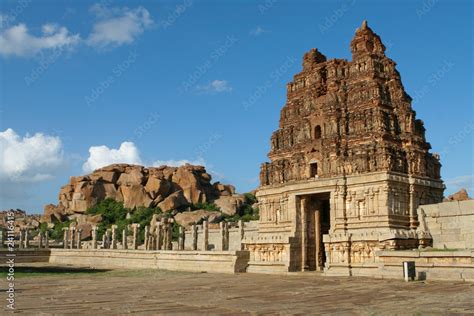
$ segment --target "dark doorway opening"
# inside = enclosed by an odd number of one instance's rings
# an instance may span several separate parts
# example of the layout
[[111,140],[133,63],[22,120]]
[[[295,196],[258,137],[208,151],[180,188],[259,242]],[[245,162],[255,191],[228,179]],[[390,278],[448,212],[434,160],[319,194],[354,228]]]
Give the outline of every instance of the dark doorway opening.
[[318,174],[318,165],[315,161],[314,163],[310,163],[310,177],[313,178],[317,176]]
[[305,211],[305,223],[306,227],[303,230],[305,234],[304,245],[303,244],[305,254],[304,259],[304,270],[313,271],[322,271],[326,261],[326,255],[323,240],[323,235],[328,234],[330,227],[330,208],[329,193],[327,194],[320,194],[310,195],[306,197],[307,201]]

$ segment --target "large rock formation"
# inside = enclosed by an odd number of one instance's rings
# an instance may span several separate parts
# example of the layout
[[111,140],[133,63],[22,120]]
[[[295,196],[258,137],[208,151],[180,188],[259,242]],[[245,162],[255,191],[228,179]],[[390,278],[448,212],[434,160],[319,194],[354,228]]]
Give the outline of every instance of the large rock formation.
[[94,171],[88,175],[71,178],[68,184],[62,187],[59,193],[59,205],[50,204],[45,206],[43,220],[50,223],[63,221],[67,219],[78,219],[86,216],[81,216],[87,209],[108,198],[123,202],[125,207],[132,209],[139,206],[152,207],[158,206],[165,212],[188,207],[189,205],[214,201],[219,201],[223,208],[222,212],[233,215],[244,199],[240,196],[235,196],[235,188],[230,185],[225,185],[218,182],[211,184],[211,177],[202,166],[185,165],[180,167],[170,167],[166,166],[146,168],[142,166],[123,164],[113,164]]
[[469,200],[470,198],[466,189],[465,188],[461,188],[459,191],[451,195],[449,195],[445,200],[444,198],[444,202],[451,201],[462,201]]

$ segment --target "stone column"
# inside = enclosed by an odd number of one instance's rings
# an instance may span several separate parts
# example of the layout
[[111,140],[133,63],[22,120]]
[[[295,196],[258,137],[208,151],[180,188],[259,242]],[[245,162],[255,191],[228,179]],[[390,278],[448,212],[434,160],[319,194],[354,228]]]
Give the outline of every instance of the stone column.
[[127,238],[127,227],[125,227],[122,232],[122,249],[124,249],[124,250],[128,249]]
[[75,229],[74,227],[70,227],[69,229],[70,231],[69,238],[70,236],[69,244],[69,248],[72,249],[73,249],[74,245],[75,234],[74,233]]
[[107,247],[107,237],[105,232],[102,236],[102,249],[106,249]]
[[227,222],[224,222],[224,229],[225,245],[224,243],[225,247],[224,250],[229,250],[229,227]]
[[208,249],[208,222],[209,221],[205,220],[202,225],[203,229],[203,233],[202,248],[203,251],[207,251]]
[[24,248],[29,248],[29,229],[25,229],[24,245]]
[[196,224],[193,224],[191,228],[192,229],[191,234],[192,232],[192,250],[197,250],[198,239],[198,235],[197,228]]
[[178,250],[184,250],[185,246],[185,231],[183,227],[181,225],[179,228],[179,235],[178,246]]
[[1,227],[0,230],[0,249],[4,247],[4,231]]
[[113,225],[111,226],[112,230],[112,237],[111,248],[113,249],[117,249],[117,241],[116,230],[118,226],[117,225]]
[[412,230],[416,230],[418,226],[417,209],[416,203],[415,198],[416,200],[415,194],[416,194],[415,190],[415,186],[414,184],[410,184],[409,189],[409,215],[410,227]]
[[65,250],[68,246],[69,234],[69,228],[65,227],[61,229],[64,231],[63,242],[63,247]]
[[147,226],[149,225],[145,226],[144,237],[144,249],[147,250],[148,250],[149,240],[149,226]]
[[157,237],[156,245],[156,249],[158,250],[162,250],[163,233],[162,228],[162,224],[159,222],[158,221],[156,228],[156,239]]
[[76,241],[76,247],[77,249],[81,249],[82,232],[83,230],[82,228],[78,228],[77,230]]
[[167,239],[166,250],[172,250],[172,222],[168,222],[167,227]]
[[221,239],[221,245],[220,249],[221,251],[225,250],[225,233],[224,228],[225,224],[224,222],[220,222],[219,224]]
[[305,198],[301,198],[300,200],[300,204],[301,224],[300,222],[301,228],[301,270],[304,271],[307,269],[306,250],[306,233],[307,235],[306,228],[306,202]]
[[324,248],[322,247],[321,234],[320,210],[321,209],[316,209],[314,213],[315,218],[314,223],[315,221],[315,239],[316,265],[316,270],[318,271],[322,270],[322,252]]
[[39,235],[38,242],[38,247],[40,250],[43,246],[43,234],[40,230],[38,237]]
[[97,249],[97,226],[92,226],[92,249]]
[[140,226],[140,224],[132,224],[133,232],[133,244],[132,246],[134,250],[136,250],[138,246],[137,244],[138,240],[138,229]]
[[23,229],[20,229],[19,234],[20,232],[19,239],[19,249],[22,249],[24,246],[24,233]]
[[239,234],[241,242],[240,250],[244,250],[244,244],[243,246],[242,241],[244,238],[245,233],[244,226],[244,222],[241,220],[239,220],[238,223],[239,230]]
[[47,249],[49,249],[49,231],[46,230],[45,235],[45,243],[44,247]]
[[107,229],[104,235],[105,237],[105,243],[106,247],[104,248],[110,249],[111,237],[111,230],[109,229]]

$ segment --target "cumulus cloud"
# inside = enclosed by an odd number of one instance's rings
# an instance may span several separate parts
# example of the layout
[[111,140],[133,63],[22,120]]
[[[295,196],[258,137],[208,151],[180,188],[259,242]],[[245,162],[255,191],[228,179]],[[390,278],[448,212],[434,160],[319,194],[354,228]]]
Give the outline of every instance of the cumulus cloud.
[[60,138],[55,136],[49,136],[42,133],[37,133],[33,136],[27,135],[23,137],[19,136],[14,130],[10,128],[0,133],[0,180],[3,182],[7,181],[12,182],[33,182],[42,181],[51,178],[56,170],[64,164],[62,145]]
[[454,193],[462,188],[466,189],[470,195],[474,195],[474,175],[463,175],[465,176],[461,176],[446,180],[446,184],[448,192]]
[[196,91],[203,93],[214,94],[218,93],[229,92],[233,90],[233,89],[226,80],[214,80],[208,84],[203,86],[200,85],[196,87]]
[[49,23],[42,26],[42,31],[40,35],[31,34],[26,25],[22,23],[9,27],[3,28],[3,22],[0,31],[0,54],[4,56],[18,56],[23,57],[32,56],[44,50],[57,49],[72,48],[80,42],[80,34],[70,34],[67,28],[56,24]]
[[102,167],[115,163],[142,164],[140,157],[139,152],[137,148],[133,142],[123,142],[118,149],[110,148],[104,145],[100,146],[93,146],[89,148],[89,156],[87,160],[83,165],[83,170],[87,173]]
[[195,160],[188,160],[184,159],[180,160],[159,160],[155,161],[152,165],[156,167],[162,166],[164,165],[168,166],[177,167],[184,165],[188,163],[192,165],[199,165],[206,166],[204,159],[200,158],[199,158]]
[[130,44],[134,42],[137,37],[153,24],[153,21],[148,10],[140,6],[134,9],[124,8],[110,8],[100,4],[96,4],[91,7],[91,12],[96,15],[97,21],[94,25],[91,33],[87,39],[87,44],[94,47],[101,49],[120,46],[126,44]]

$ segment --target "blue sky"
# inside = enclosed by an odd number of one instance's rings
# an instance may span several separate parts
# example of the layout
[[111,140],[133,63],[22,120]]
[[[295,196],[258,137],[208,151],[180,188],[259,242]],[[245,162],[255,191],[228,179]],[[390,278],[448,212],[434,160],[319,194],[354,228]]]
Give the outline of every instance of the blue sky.
[[303,53],[315,46],[329,58],[351,58],[349,44],[357,28],[365,18],[373,30],[380,35],[387,48],[386,54],[396,62],[406,90],[414,99],[413,106],[427,129],[427,138],[435,152],[441,153],[442,175],[450,193],[463,186],[474,192],[473,134],[474,130],[473,103],[473,10],[471,1],[346,1],[191,1],[11,1],[5,0],[1,5],[0,66],[0,113],[1,117],[0,208],[21,208],[34,213],[41,213],[45,203],[56,203],[60,186],[66,184],[70,176],[83,174],[93,168],[109,162],[128,161],[151,165],[163,162],[178,164],[184,160],[205,164],[217,180],[235,185],[241,193],[258,187],[259,165],[267,159],[271,133],[277,128],[280,110],[285,103],[286,85],[300,69]]

